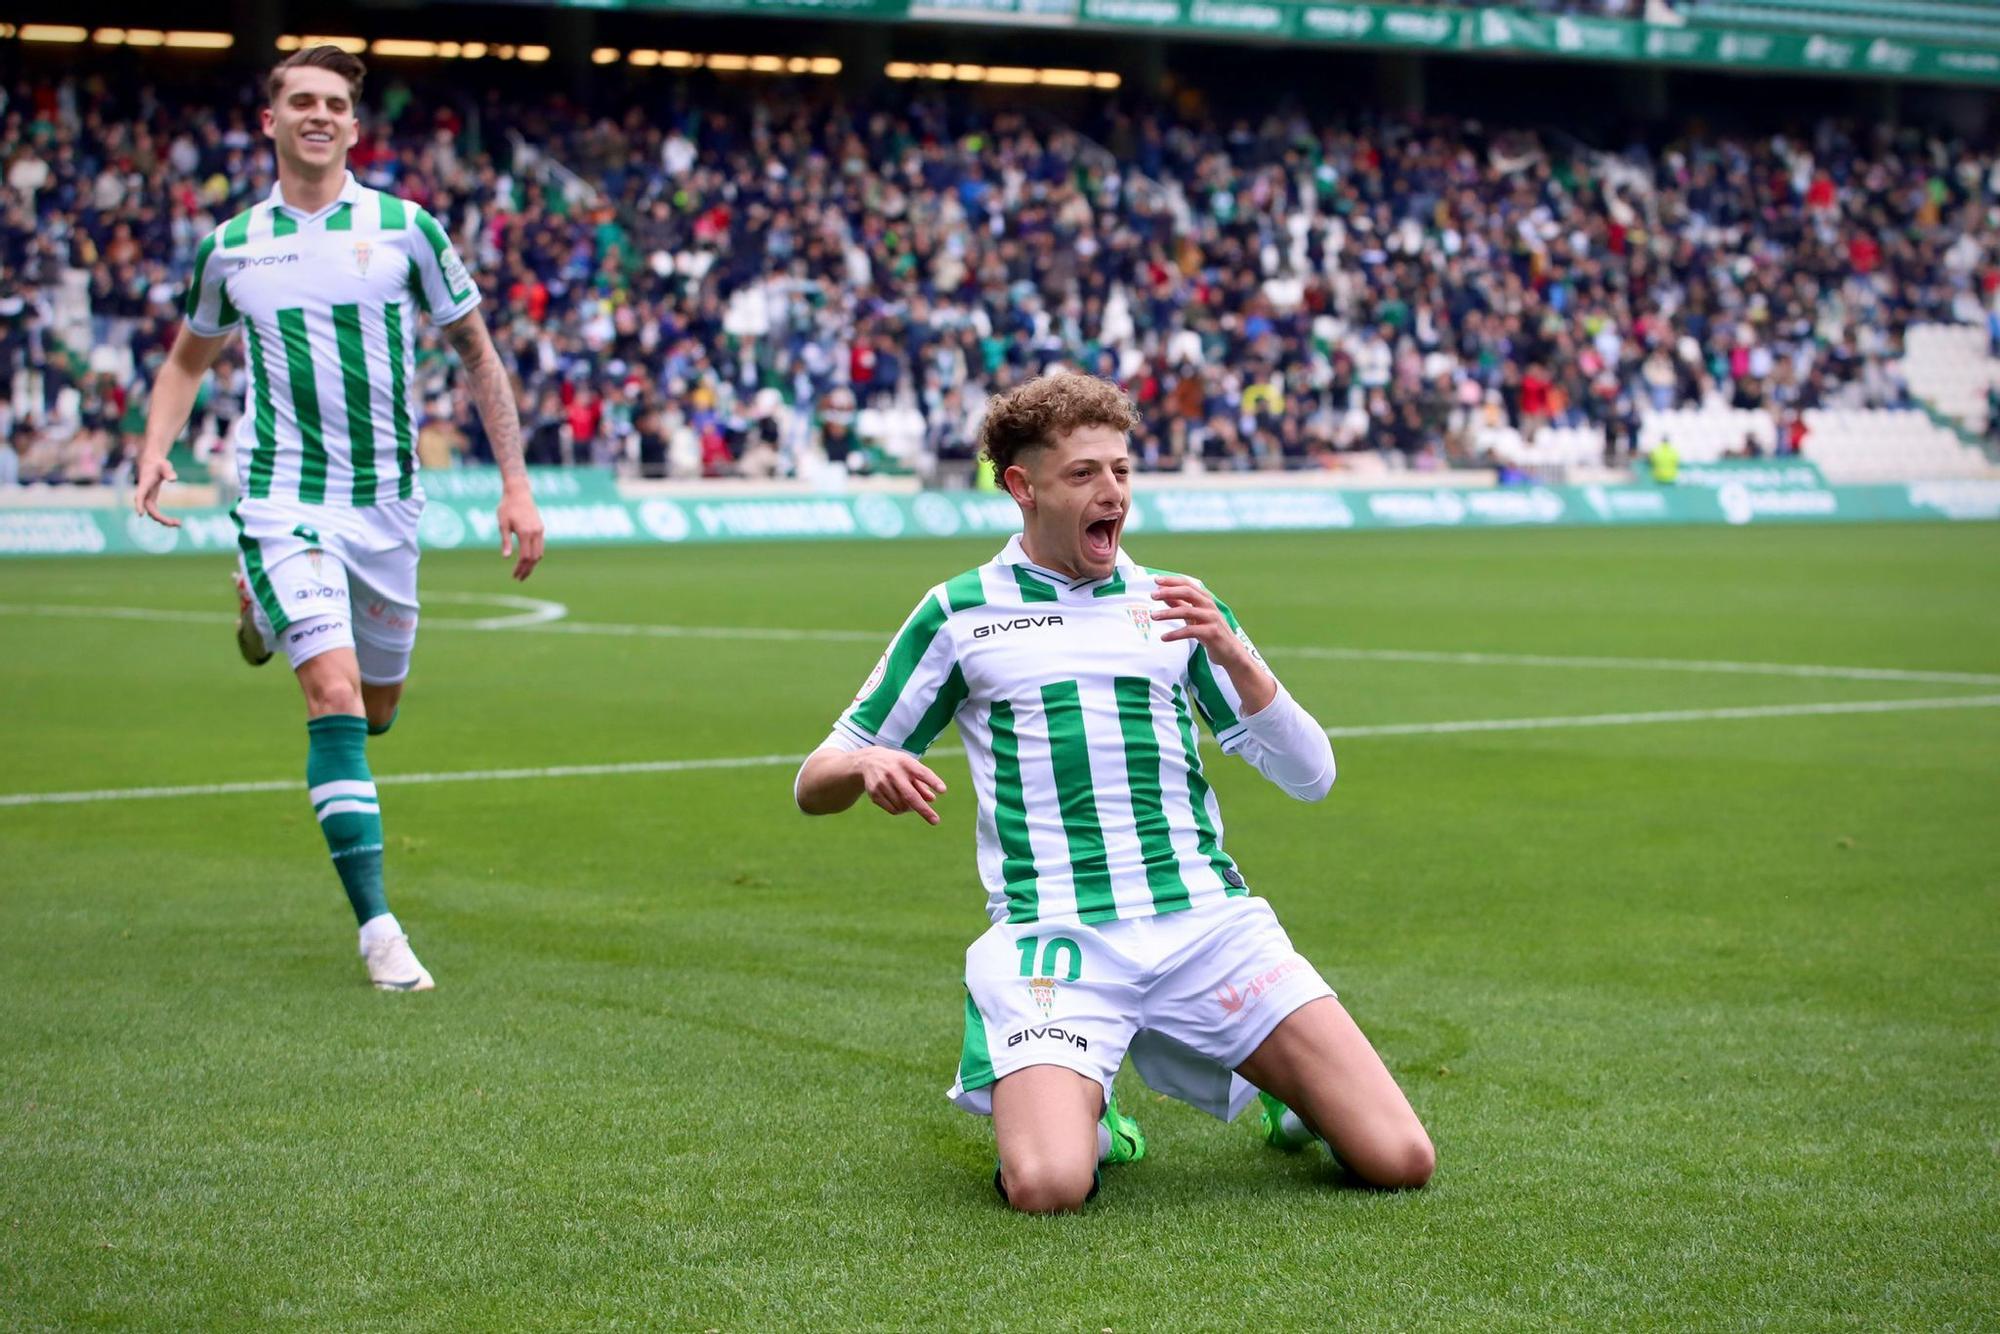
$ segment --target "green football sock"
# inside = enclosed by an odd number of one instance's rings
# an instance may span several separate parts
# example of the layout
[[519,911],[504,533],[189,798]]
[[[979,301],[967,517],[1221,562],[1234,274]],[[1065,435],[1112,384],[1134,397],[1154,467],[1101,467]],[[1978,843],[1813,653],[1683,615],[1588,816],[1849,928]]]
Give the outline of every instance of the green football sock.
[[395,723],[400,711],[399,707],[391,712],[391,716],[387,720],[378,726],[371,722],[367,725],[367,734],[371,737],[383,735],[389,732]]
[[308,720],[309,744],[307,771],[309,794],[335,866],[359,924],[388,912],[383,874],[383,837],[377,792],[364,751],[368,730],[365,718],[351,715],[331,715]]

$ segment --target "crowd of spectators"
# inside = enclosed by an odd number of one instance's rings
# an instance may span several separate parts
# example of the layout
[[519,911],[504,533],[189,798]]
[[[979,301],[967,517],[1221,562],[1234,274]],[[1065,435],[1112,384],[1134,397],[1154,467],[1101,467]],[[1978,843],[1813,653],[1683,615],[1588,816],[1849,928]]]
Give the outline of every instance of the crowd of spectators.
[[[1682,138],[1605,152],[1515,127],[1394,117],[1218,119],[1102,101],[1057,117],[893,83],[870,102],[841,101],[830,87],[661,84],[644,104],[589,107],[564,99],[421,88],[377,74],[351,165],[363,183],[413,198],[445,221],[477,276],[496,341],[516,373],[529,457],[539,463],[610,463],[651,475],[812,475],[818,468],[966,470],[987,396],[1058,363],[1118,379],[1142,407],[1141,462],[1150,469],[1338,468],[1357,458],[1428,469],[1470,460],[1483,429],[1594,425],[1618,457],[1637,450],[1645,410],[1716,402],[1789,415],[1819,405],[1884,406],[1906,401],[1894,364],[1904,326],[1918,320],[1985,321],[2000,288],[2000,155],[1908,130],[1822,122],[1795,136]],[[0,480],[95,481],[122,477],[143,427],[145,387],[173,335],[194,248],[209,229],[269,193],[274,179],[251,88],[223,105],[73,78],[0,89],[0,439]],[[432,332],[418,346],[425,464],[489,456],[446,351]],[[242,410],[238,346],[197,405],[194,434],[205,452]]]

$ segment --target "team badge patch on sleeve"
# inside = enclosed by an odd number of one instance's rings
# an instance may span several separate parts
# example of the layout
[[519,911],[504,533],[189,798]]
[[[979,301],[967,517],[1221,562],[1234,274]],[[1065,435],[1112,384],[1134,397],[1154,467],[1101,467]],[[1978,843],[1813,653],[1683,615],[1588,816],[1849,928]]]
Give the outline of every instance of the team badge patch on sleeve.
[[869,698],[880,685],[886,675],[888,653],[885,651],[853,699],[857,703]]

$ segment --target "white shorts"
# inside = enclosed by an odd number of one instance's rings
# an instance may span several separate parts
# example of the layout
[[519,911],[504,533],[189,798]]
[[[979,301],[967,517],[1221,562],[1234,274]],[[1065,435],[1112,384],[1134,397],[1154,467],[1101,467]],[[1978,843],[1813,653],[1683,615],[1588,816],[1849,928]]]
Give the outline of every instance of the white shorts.
[[1227,1121],[1247,1107],[1257,1090],[1234,1072],[1286,1016],[1312,1000],[1335,994],[1313,966],[1296,951],[1266,900],[1244,895],[1173,913],[1092,924],[996,924],[967,950],[965,1035],[957,1079],[947,1096],[966,1112],[991,1115],[991,1085],[1028,1065],[1056,1065],[1095,1079],[1109,1098],[1114,1077],[1127,1051],[1147,1085]]
[[239,566],[251,591],[256,623],[271,648],[284,651],[294,669],[331,649],[353,648],[366,684],[391,685],[406,679],[418,621],[417,580],[418,558],[417,523],[424,501],[413,498],[358,508],[268,499],[242,500],[232,512],[239,529]]

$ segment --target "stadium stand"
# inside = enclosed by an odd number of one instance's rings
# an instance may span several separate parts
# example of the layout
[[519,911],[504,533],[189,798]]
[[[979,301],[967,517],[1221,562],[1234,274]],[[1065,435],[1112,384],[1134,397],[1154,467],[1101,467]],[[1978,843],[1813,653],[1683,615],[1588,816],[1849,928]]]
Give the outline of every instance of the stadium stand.
[[1919,324],[1907,330],[1902,374],[1913,395],[1974,434],[1987,435],[1997,425],[1994,401],[2000,390],[2000,359],[1995,358],[1995,335],[1973,325]]
[[1831,481],[1867,483],[1899,480],[1913,477],[1939,479],[1983,476],[1990,466],[1984,453],[1919,411],[1869,410],[1856,412],[1816,411],[1803,414],[1806,430],[1801,452]]
[[[613,463],[647,475],[803,475],[822,465],[899,471],[968,458],[986,396],[1057,362],[1119,378],[1144,409],[1143,465],[1156,469],[1433,469],[1497,458],[1544,470],[1620,461],[1645,448],[1646,422],[1668,420],[1686,457],[1776,445],[1783,422],[1911,405],[1905,331],[1991,310],[2000,291],[2000,157],[1952,139],[1823,119],[1798,136],[1701,135],[1597,152],[1559,135],[1465,120],[1273,114],[1252,123],[1101,99],[1074,122],[894,84],[868,103],[664,81],[646,106],[518,98],[398,78],[380,89],[352,164],[366,183],[409,195],[443,217],[476,267],[500,345],[517,372],[533,461]],[[143,420],[146,376],[171,338],[190,256],[204,232],[271,189],[249,89],[229,108],[69,77],[7,88],[0,116],[0,386],[23,480],[115,481]],[[432,336],[422,346],[426,462],[482,458],[486,446]],[[230,368],[198,408],[195,436],[207,449],[238,411]],[[1957,468],[1899,423],[1893,450],[1868,461]],[[1947,412],[1980,421],[1956,389]]]
[[1683,463],[1710,463],[1733,457],[1759,457],[1780,454],[1778,424],[1767,412],[1714,405],[1644,413],[1641,431],[1641,452],[1649,451],[1663,441],[1671,441]]
[[1814,409],[1780,420],[1765,412],[1713,405],[1645,414],[1641,430],[1643,449],[1670,439],[1683,462],[1699,464],[1731,459],[1800,456],[1815,464],[1831,482],[1869,483],[1912,478],[1942,479],[1984,476],[1990,466],[1985,454],[1923,412],[1915,409]]

